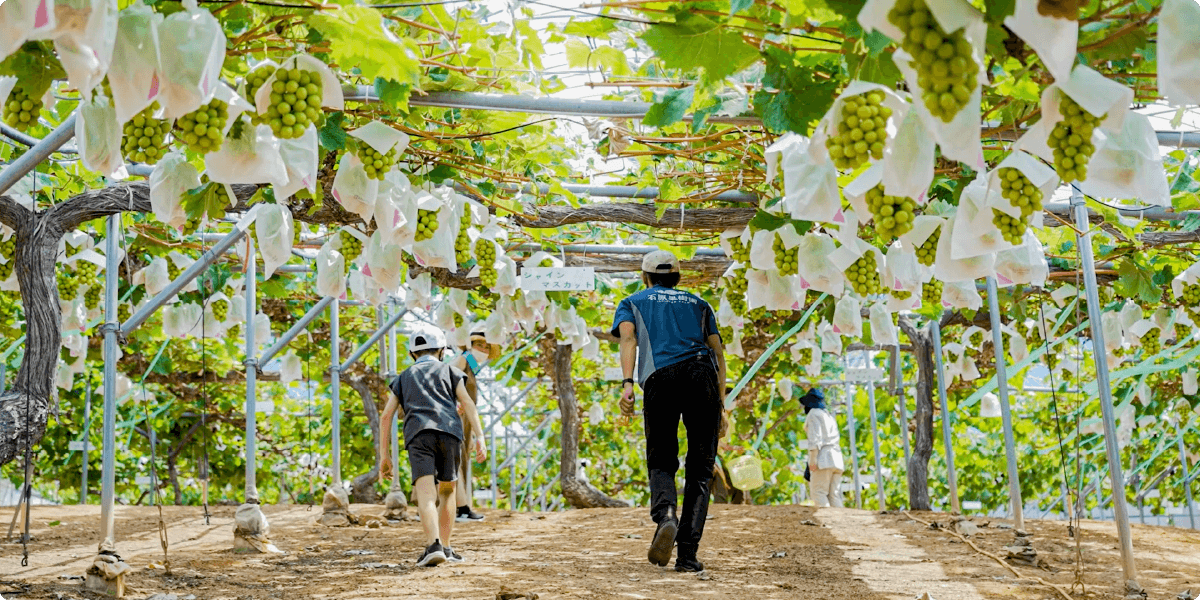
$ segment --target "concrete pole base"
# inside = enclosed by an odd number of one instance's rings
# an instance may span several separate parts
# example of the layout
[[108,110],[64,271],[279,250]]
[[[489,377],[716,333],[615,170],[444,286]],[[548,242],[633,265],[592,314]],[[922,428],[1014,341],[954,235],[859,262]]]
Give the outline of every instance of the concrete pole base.
[[126,591],[123,573],[112,579],[108,579],[98,573],[88,572],[83,587],[89,591],[117,598],[124,598]]

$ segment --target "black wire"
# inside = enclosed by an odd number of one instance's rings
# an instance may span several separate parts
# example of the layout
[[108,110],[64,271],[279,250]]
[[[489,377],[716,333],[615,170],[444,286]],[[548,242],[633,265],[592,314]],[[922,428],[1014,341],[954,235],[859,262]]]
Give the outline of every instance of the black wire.
[[[201,341],[202,371],[201,389],[202,407],[200,415],[201,427],[204,431],[204,438],[201,469],[205,488],[207,491],[207,483],[210,479],[208,449],[210,433],[207,427],[206,418],[208,407],[207,382],[207,342],[205,321],[202,308],[201,317],[201,325],[202,337]],[[206,526],[210,524],[211,515],[209,511],[207,493],[202,497],[203,515]],[[202,255],[207,252],[206,243],[201,235]],[[231,302],[226,298],[227,305]]]
[[555,10],[580,14],[585,16],[594,17],[626,22],[654,25],[659,23],[646,20],[627,17],[622,17],[613,15],[592,13],[578,9],[572,8],[567,8],[555,6],[534,0],[531,0],[526,3],[541,6]]

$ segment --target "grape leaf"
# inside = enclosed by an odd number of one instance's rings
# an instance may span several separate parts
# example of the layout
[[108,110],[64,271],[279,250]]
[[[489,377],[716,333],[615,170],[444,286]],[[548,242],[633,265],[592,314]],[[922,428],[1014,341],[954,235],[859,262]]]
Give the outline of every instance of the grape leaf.
[[663,127],[680,121],[692,104],[694,92],[694,85],[684,88],[672,90],[666,93],[661,100],[650,107],[643,119],[643,124],[650,126]]
[[182,205],[189,221],[196,220],[207,214],[210,219],[222,219],[225,215],[225,211],[229,206],[226,198],[217,194],[218,187],[222,184],[211,182],[187,191],[182,198]]
[[791,131],[807,135],[811,123],[818,121],[831,106],[836,95],[837,84],[835,78],[818,79],[813,76],[818,68],[796,65],[791,53],[769,47],[766,51],[766,72],[763,79],[764,89],[754,95],[754,109],[765,125],[775,131]]
[[404,84],[382,78],[376,78],[374,82],[375,92],[383,103],[397,109],[407,112],[409,109],[408,101],[412,91],[413,86],[409,84]]
[[641,37],[655,52],[667,68],[689,71],[703,67],[712,80],[722,79],[739,71],[755,62],[759,55],[755,48],[745,42],[740,34],[733,30],[721,27],[714,21],[690,12],[677,14],[675,23],[662,23],[651,26]]
[[382,15],[378,10],[363,6],[345,5],[334,9],[317,12],[307,17],[308,24],[321,32],[330,45],[330,55],[340,68],[347,71],[356,66],[365,78],[372,81],[377,77],[415,86],[419,84],[421,73],[418,50],[414,42],[407,38],[398,38],[383,26]]
[[1120,261],[1117,267],[1119,278],[1114,284],[1114,290],[1122,297],[1130,298],[1141,297],[1144,301],[1151,302],[1157,301],[1160,297],[1162,291],[1153,282],[1154,271],[1139,264],[1135,257]]
[[1002,23],[1005,18],[1014,14],[1016,6],[1016,0],[984,0],[984,6],[986,10],[986,21],[997,24]]
[[345,148],[347,135],[342,126],[344,119],[344,112],[334,112],[327,115],[324,125],[318,130],[320,145],[330,151],[336,151]]

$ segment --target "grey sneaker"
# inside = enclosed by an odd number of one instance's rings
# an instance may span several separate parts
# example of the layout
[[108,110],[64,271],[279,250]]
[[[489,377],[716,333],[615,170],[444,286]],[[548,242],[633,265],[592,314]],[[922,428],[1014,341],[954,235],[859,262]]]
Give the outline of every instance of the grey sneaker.
[[464,558],[447,545],[444,548],[444,553],[446,557],[447,562],[452,563],[460,563],[464,562]]
[[422,567],[434,567],[442,563],[447,561],[447,556],[440,541],[436,541],[427,547],[417,562],[417,566]]

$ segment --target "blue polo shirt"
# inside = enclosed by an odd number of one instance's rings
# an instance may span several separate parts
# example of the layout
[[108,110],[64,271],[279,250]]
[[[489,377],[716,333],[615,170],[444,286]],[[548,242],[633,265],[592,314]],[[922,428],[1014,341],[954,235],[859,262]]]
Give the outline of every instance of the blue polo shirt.
[[615,313],[611,334],[619,336],[619,325],[624,322],[633,322],[638,345],[638,370],[639,382],[644,389],[647,380],[655,371],[692,358],[707,357],[715,362],[707,342],[708,335],[719,334],[714,312],[709,304],[694,294],[681,290],[655,286],[634,294],[621,301]]

